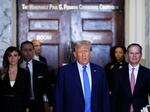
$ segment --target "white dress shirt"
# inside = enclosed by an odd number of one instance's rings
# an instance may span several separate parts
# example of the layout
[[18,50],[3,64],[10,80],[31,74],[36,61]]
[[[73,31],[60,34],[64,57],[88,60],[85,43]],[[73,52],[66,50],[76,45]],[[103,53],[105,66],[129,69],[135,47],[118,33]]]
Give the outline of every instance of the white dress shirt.
[[15,83],[15,81],[10,81],[11,88],[12,87],[13,87]]
[[34,54],[34,59],[38,61],[40,61],[39,56],[35,55]]
[[132,67],[129,63],[129,78],[131,81],[131,76],[132,68],[134,68],[134,72],[135,82],[136,83],[138,72],[139,68],[139,64],[134,67]]

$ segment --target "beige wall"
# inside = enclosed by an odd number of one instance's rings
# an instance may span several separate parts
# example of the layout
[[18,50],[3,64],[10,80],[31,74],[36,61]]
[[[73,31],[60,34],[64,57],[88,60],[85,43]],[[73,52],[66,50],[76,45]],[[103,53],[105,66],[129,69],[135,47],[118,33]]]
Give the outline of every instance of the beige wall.
[[139,43],[143,48],[143,54],[141,63],[147,66],[145,62],[145,61],[147,57],[146,58],[146,53],[144,52],[148,51],[146,49],[145,38],[146,40],[145,33],[145,0],[125,0],[125,45],[127,46],[131,43]]

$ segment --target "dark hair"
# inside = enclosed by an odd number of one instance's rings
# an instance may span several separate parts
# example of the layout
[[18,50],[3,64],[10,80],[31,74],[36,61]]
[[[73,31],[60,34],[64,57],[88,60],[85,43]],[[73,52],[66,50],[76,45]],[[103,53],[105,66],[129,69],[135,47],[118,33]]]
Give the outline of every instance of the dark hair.
[[142,54],[142,48],[139,44],[135,43],[130,44],[127,48],[127,53],[129,53],[129,51],[130,47],[135,46],[139,47],[140,49],[140,54]]
[[21,45],[21,51],[23,47],[25,44],[31,44],[34,50],[34,46],[32,42],[27,40],[27,41],[22,42]]
[[9,62],[8,58],[12,52],[16,51],[20,57],[19,61],[18,62],[18,67],[21,62],[22,58],[22,56],[20,51],[17,47],[11,46],[9,47],[5,50],[5,52],[3,56],[3,64],[2,77],[4,75],[5,76],[8,70],[9,66]]
[[[116,62],[117,61],[115,55],[115,51],[117,48],[121,48],[123,51],[125,55],[126,51],[126,47],[121,45],[117,45],[113,47],[112,46],[110,53],[110,54],[112,61]],[[125,61],[125,56],[124,59]]]

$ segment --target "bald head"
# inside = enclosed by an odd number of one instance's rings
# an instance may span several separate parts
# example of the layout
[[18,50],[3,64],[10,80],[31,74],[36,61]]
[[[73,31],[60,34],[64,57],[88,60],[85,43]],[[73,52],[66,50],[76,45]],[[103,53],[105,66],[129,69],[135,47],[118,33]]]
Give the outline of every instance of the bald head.
[[41,50],[41,44],[39,40],[32,40],[33,46],[34,46],[35,54],[38,55],[40,54]]

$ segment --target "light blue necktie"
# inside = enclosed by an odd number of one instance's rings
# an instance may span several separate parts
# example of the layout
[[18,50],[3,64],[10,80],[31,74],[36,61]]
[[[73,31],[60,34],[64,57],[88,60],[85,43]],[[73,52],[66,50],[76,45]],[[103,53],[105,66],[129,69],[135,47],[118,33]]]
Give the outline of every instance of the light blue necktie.
[[85,104],[85,112],[91,112],[91,96],[90,85],[88,75],[86,69],[87,66],[83,66],[83,78],[84,86],[84,90]]

